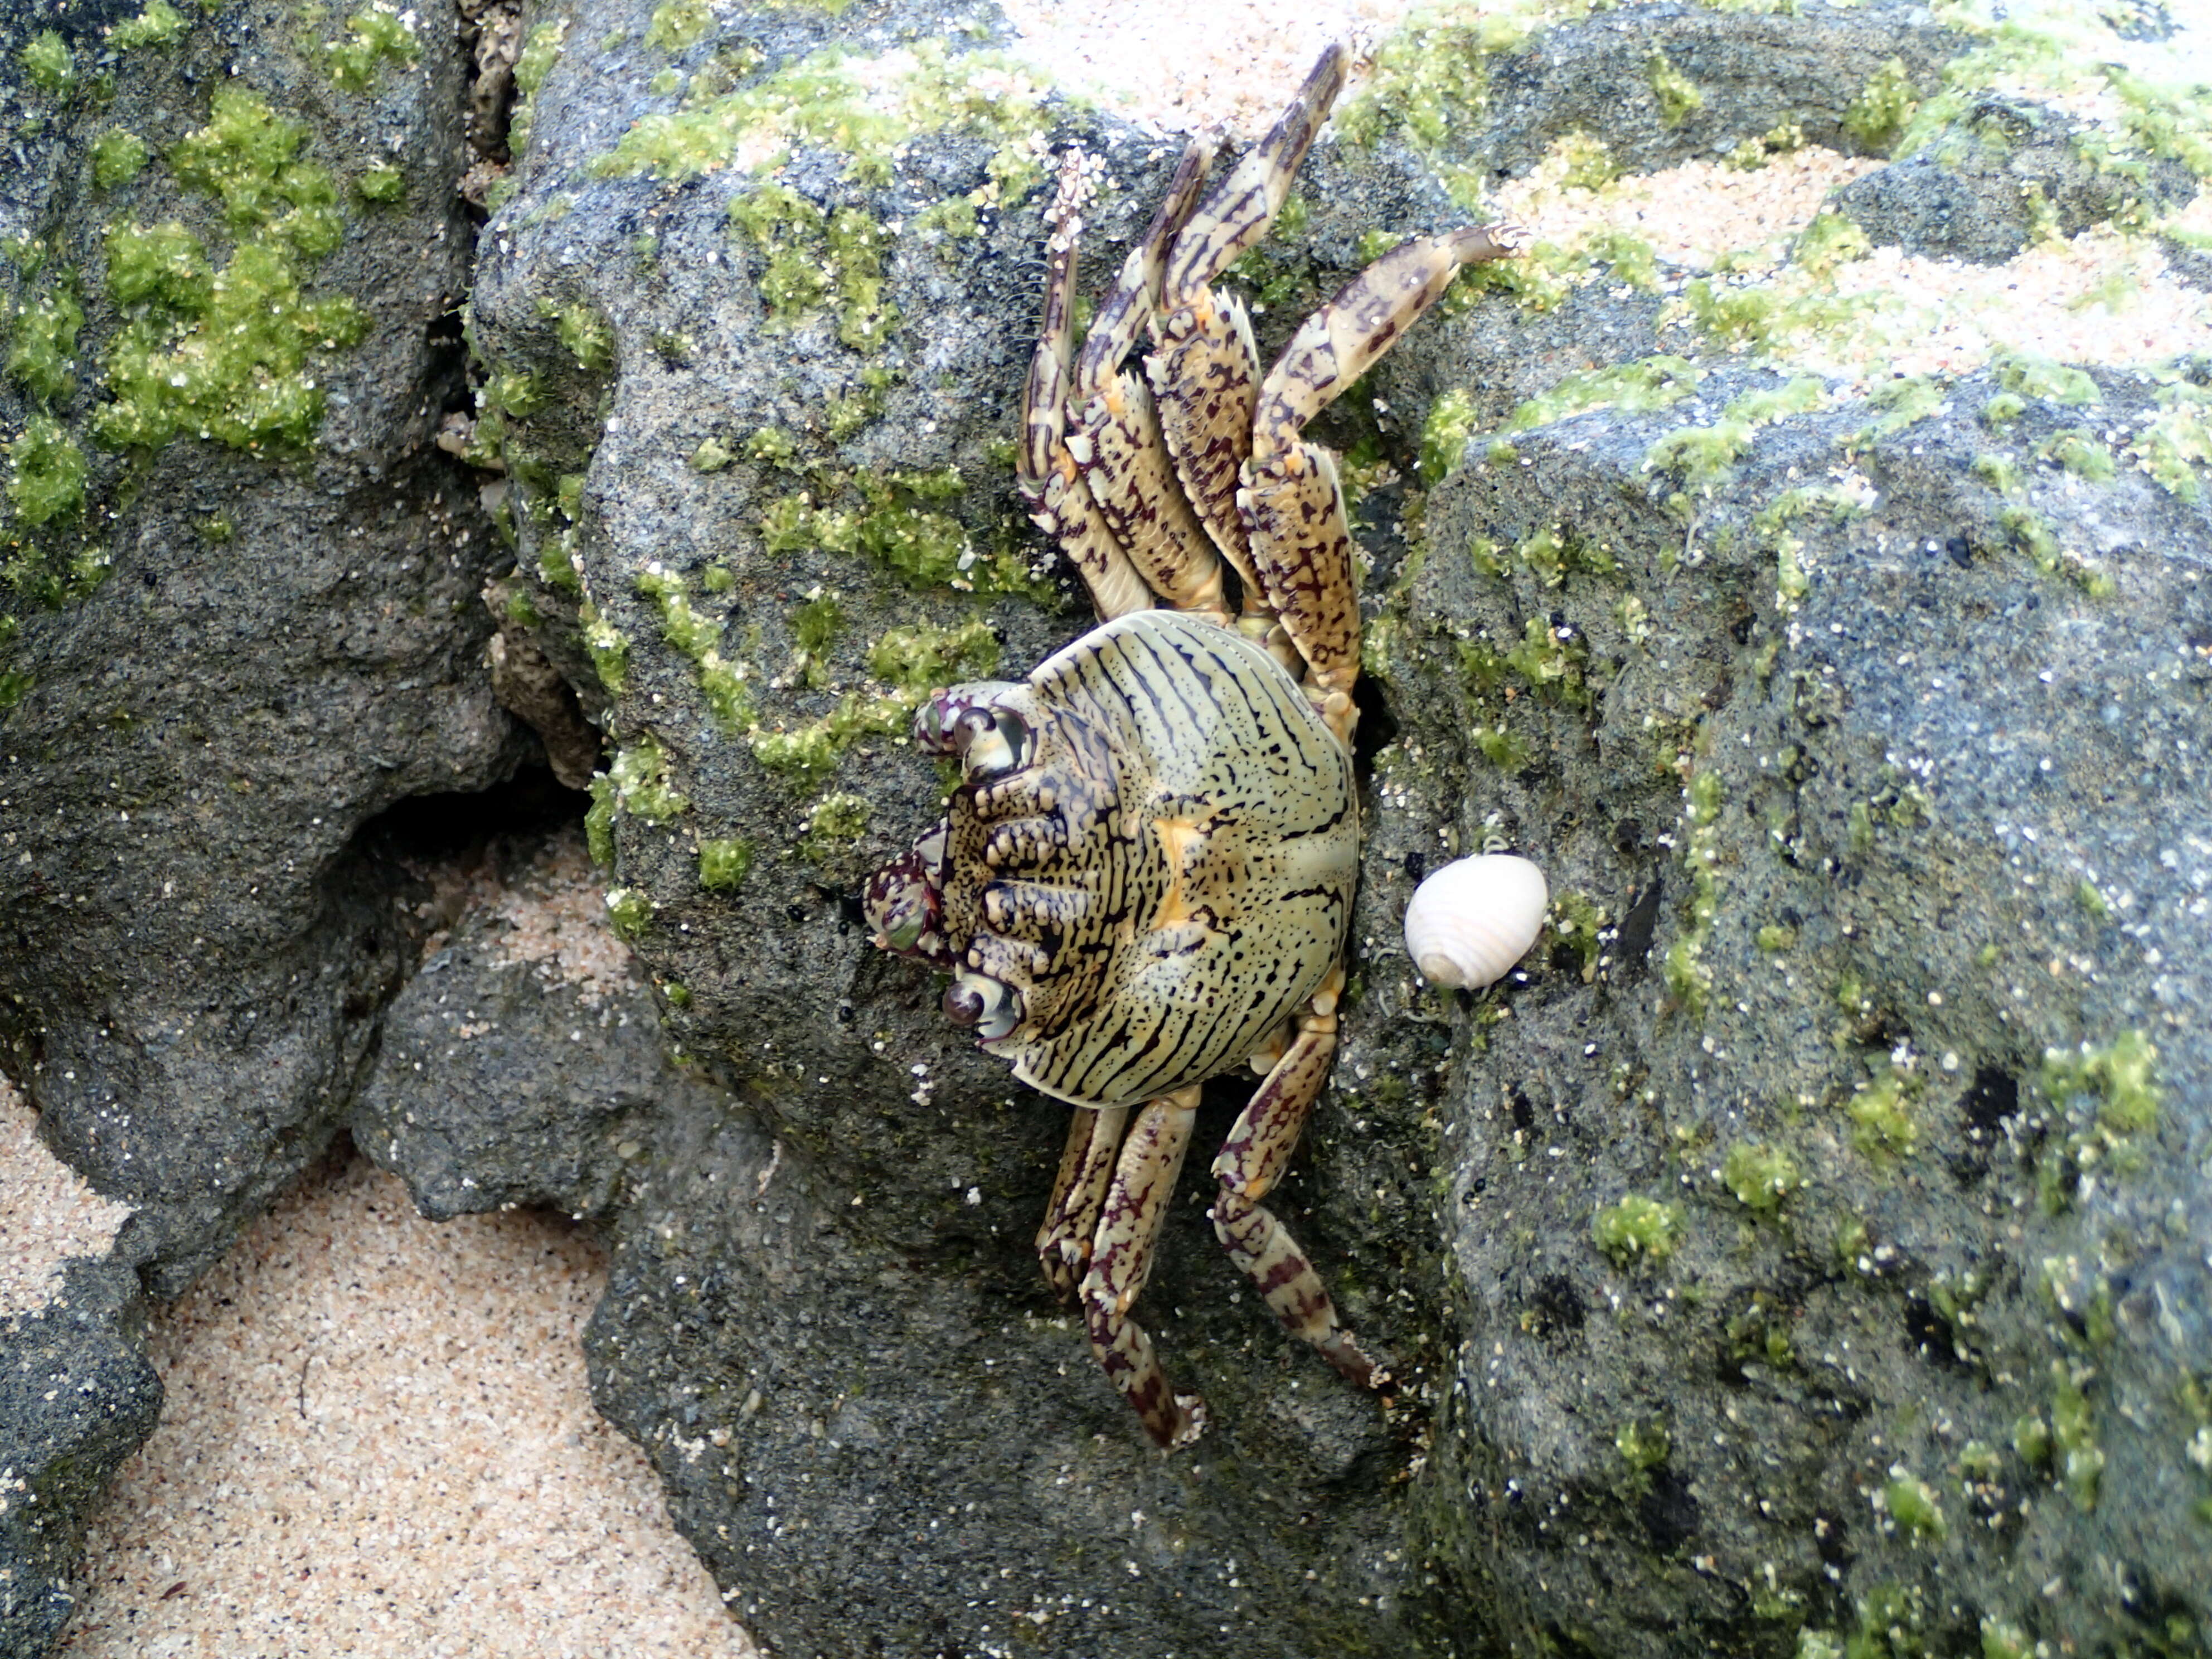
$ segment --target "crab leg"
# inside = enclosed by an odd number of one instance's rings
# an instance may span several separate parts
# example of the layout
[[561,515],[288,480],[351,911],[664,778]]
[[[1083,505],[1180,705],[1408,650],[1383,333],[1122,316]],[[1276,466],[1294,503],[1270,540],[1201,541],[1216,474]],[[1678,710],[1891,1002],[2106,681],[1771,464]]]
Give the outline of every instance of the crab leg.
[[1261,240],[1287,198],[1296,173],[1345,80],[1347,58],[1341,46],[1331,45],[1270,133],[1217,184],[1177,235],[1159,298],[1158,348],[1146,361],[1146,375],[1157,403],[1160,429],[1185,492],[1210,538],[1243,580],[1245,610],[1255,612],[1262,604],[1235,502],[1239,466],[1248,453],[1261,368],[1249,318],[1242,303],[1209,286],[1244,252]]
[[1073,1299],[1091,1260],[1095,1232],[1127,1115],[1127,1106],[1074,1109],[1066,1144],[1044,1219],[1036,1236],[1036,1248],[1048,1281],[1062,1301]]
[[1188,1141],[1200,1090],[1195,1085],[1148,1102],[1140,1110],[1122,1146],[1097,1231],[1091,1261],[1079,1289],[1094,1352],[1109,1377],[1137,1412],[1157,1444],[1172,1449],[1196,1440],[1205,1425],[1204,1407],[1198,1396],[1174,1395],[1158,1362],[1149,1336],[1128,1315],[1151,1273],[1158,1239]]
[[1335,1006],[1345,981],[1341,967],[1334,970],[1298,1022],[1298,1031],[1242,1114],[1212,1166],[1221,1186],[1212,1213],[1218,1237],[1286,1328],[1317,1349],[1340,1373],[1364,1388],[1389,1380],[1341,1325],[1320,1277],[1279,1219],[1260,1205],[1287,1164],[1331,1064],[1337,1042]]
[[1075,253],[1080,229],[1078,177],[1066,171],[1052,213],[1053,231],[1047,245],[1048,273],[1043,320],[1022,398],[1023,442],[1018,459],[1018,477],[1035,524],[1053,537],[1080,573],[1103,620],[1152,606],[1152,595],[1127,559],[1084,483],[1065,440],[1065,412],[1073,356],[1073,291]]
[[1119,368],[1158,306],[1168,246],[1188,215],[1204,180],[1212,146],[1200,141],[1188,148],[1168,192],[1144,238],[1131,251],[1076,360],[1067,404],[1066,443],[1099,511],[1147,583],[1176,609],[1213,613],[1226,621],[1219,562],[1177,483],[1161,441],[1150,394],[1140,379]]
[[1349,387],[1443,294],[1462,264],[1510,257],[1519,251],[1517,233],[1502,226],[1468,229],[1407,241],[1368,268],[1303,325],[1261,386],[1250,452],[1237,499],[1251,542],[1251,558],[1264,592],[1310,666],[1310,680],[1332,722],[1349,726],[1349,696],[1358,675],[1359,623],[1351,545],[1334,457],[1301,436],[1304,424]]

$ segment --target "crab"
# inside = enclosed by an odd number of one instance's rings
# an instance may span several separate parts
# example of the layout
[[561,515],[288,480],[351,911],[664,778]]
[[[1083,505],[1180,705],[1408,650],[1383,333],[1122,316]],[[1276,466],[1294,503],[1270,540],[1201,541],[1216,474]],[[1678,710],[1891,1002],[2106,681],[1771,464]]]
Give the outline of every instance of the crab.
[[[1411,240],[1382,258],[1304,323],[1263,379],[1243,306],[1211,285],[1267,232],[1346,75],[1346,52],[1331,46],[1269,134],[1206,191],[1211,146],[1194,142],[1076,354],[1073,323],[1077,248],[1091,174],[1072,154],[1051,210],[1043,322],[1023,397],[1019,482],[1036,524],[1055,539],[1085,580],[1103,623],[1015,683],[969,684],[936,693],[916,714],[916,745],[959,763],[948,817],[869,880],[863,902],[878,945],[950,973],[943,1008],[1030,1086],[1075,1109],[1036,1250],[1052,1288],[1080,1305],[1097,1358],[1159,1446],[1196,1440],[1206,1421],[1200,1399],[1172,1390],[1133,1307],[1146,1280],[1205,1081],[1247,1063],[1264,1077],[1213,1161],[1215,1233],[1277,1317],[1354,1384],[1380,1388],[1389,1377],[1344,1326],[1316,1270],[1264,1200],[1282,1174],[1331,1066],[1358,865],[1359,805],[1351,755],[1359,623],[1352,550],[1333,458],[1302,430],[1442,295],[1461,264],[1516,253],[1519,234],[1500,225]],[[1150,330],[1142,378],[1122,366]]]

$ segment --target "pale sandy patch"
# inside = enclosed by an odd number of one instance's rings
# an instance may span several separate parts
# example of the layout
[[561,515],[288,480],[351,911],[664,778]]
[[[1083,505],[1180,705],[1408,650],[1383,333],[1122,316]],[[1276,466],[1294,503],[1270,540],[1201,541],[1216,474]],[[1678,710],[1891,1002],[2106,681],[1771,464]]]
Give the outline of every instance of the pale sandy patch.
[[[1960,375],[1978,370],[2000,352],[2016,352],[2077,363],[2150,366],[2185,353],[2212,350],[2212,297],[2176,281],[2156,240],[2098,226],[2068,241],[2032,246],[2004,264],[1990,265],[1911,256],[1887,247],[1838,267],[1825,279],[1826,292],[1867,301],[1865,309],[1847,320],[1793,334],[1772,355],[1791,367],[1852,379],[1875,374]],[[1793,271],[1781,280],[1798,292],[1811,292],[1817,279]]]
[[1778,155],[1750,171],[1701,159],[1654,173],[1621,177],[1595,190],[1562,183],[1569,159],[1558,149],[1529,175],[1499,185],[1488,194],[1488,208],[1498,216],[1527,228],[1537,240],[1574,250],[1608,233],[1626,233],[1650,243],[1662,260],[1693,270],[1710,270],[1723,254],[1759,252],[1759,263],[1778,264],[1786,252],[1785,244],[1809,223],[1831,191],[1886,164],[1875,158],[1850,157],[1817,146]]
[[581,1229],[532,1212],[430,1223],[417,1216],[398,1181],[358,1160],[302,1182],[185,1297],[155,1316],[147,1344],[167,1391],[160,1427],[125,1470],[89,1540],[78,1616],[57,1652],[78,1659],[324,1656],[714,1656],[751,1659],[757,1650],[727,1615],[709,1576],[669,1524],[657,1480],[644,1455],[597,1415],[590,1404],[580,1334],[605,1282],[605,1261]]
[[4,1077],[0,1077],[0,1316],[31,1311],[46,1304],[59,1285],[61,1264],[71,1257],[105,1257],[131,1206],[102,1197],[41,1143],[36,1133],[37,1115],[21,1092]]
[[1395,26],[1411,8],[1407,0],[1219,0],[1202,7],[1176,0],[1105,5],[1085,0],[1017,0],[1005,9],[1020,39],[1020,52],[1060,86],[1139,126],[1169,133],[1220,126],[1246,139],[1265,133],[1329,42],[1368,43]]
[[582,833],[570,830],[555,836],[522,878],[496,895],[492,908],[493,918],[506,924],[506,931],[495,936],[495,950],[501,960],[532,965],[544,981],[576,986],[586,1006],[596,1006],[627,985],[637,971],[630,951],[609,927],[601,882],[590,861]]

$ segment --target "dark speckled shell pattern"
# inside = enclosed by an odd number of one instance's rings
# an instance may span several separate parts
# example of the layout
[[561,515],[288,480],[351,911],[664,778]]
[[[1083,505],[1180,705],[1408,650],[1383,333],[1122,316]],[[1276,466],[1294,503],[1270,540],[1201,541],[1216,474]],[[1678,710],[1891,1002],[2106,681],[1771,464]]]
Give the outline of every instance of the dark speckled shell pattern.
[[1059,652],[996,702],[1026,722],[1033,737],[1018,773],[955,793],[945,894],[948,930],[973,966],[1016,986],[1024,996],[1024,1020],[992,1048],[1032,1087],[1079,1105],[1113,1105],[1152,1098],[1243,1064],[1316,990],[1344,948],[1358,876],[1358,811],[1350,758],[1292,679],[1267,653],[1226,628],[1155,609],[1119,617]]

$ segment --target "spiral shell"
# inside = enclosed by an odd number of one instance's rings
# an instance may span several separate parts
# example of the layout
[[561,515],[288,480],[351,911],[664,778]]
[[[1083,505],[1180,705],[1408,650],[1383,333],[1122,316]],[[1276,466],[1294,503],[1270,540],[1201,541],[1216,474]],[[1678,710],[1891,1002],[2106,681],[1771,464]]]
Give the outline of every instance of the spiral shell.
[[1436,871],[1420,884],[1408,904],[1403,923],[1407,950],[1422,976],[1437,986],[1479,989],[1502,977],[1528,951],[1538,935],[1548,901],[1548,884],[1536,864],[1519,856],[1493,854],[1459,860]]

